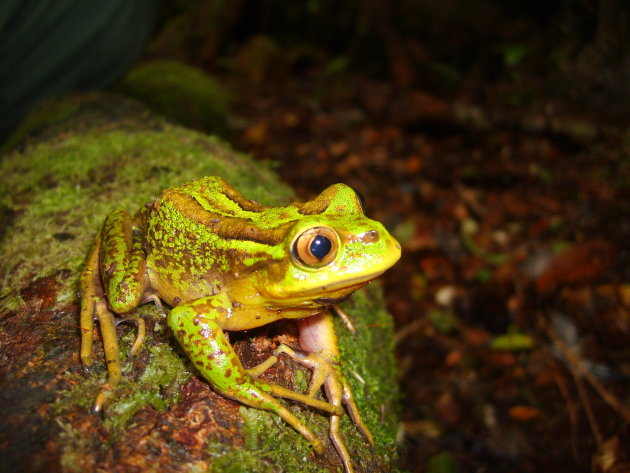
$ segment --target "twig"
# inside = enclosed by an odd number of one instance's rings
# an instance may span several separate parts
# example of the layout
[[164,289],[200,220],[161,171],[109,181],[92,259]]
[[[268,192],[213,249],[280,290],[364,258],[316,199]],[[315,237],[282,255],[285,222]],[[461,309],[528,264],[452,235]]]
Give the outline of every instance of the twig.
[[569,368],[576,379],[582,376],[595,390],[607,404],[619,414],[626,423],[630,424],[630,409],[621,402],[616,396],[603,386],[589,370],[585,367],[583,362],[567,344],[557,335],[552,327],[548,326],[547,331],[550,337],[554,343],[562,353],[567,360]]
[[544,352],[544,359],[549,369],[551,370],[554,381],[564,400],[567,409],[571,427],[571,445],[573,457],[578,464],[579,456],[577,442],[577,426],[578,418],[574,403],[569,390],[568,384],[564,377],[559,375],[554,367],[554,363],[550,354]]

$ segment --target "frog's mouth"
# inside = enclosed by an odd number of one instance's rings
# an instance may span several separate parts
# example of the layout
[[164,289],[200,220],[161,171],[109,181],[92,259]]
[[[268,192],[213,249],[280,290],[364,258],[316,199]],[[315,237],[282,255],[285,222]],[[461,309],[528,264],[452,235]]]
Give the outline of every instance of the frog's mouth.
[[340,297],[323,297],[315,299],[314,302],[318,304],[325,305],[335,305],[343,302],[349,298],[352,294],[352,292]]
[[318,287],[311,291],[321,297],[313,299],[314,302],[328,305],[342,302],[348,298],[352,293],[368,284],[368,283],[385,272],[381,271],[375,273],[337,282],[338,283]]

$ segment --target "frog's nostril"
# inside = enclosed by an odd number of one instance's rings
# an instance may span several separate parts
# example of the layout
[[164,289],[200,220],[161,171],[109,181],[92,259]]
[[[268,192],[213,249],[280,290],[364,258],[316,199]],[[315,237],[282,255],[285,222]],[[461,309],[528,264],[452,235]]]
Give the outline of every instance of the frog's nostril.
[[360,240],[364,242],[365,243],[373,243],[379,240],[379,233],[375,230],[371,230],[366,232],[359,236]]

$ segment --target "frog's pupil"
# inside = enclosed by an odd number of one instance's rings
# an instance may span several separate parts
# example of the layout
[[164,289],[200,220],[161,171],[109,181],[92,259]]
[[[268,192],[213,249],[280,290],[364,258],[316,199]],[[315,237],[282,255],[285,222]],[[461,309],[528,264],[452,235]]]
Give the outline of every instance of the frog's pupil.
[[310,245],[310,251],[313,256],[320,260],[321,260],[328,255],[332,248],[332,242],[326,237],[322,235],[317,235],[312,241]]

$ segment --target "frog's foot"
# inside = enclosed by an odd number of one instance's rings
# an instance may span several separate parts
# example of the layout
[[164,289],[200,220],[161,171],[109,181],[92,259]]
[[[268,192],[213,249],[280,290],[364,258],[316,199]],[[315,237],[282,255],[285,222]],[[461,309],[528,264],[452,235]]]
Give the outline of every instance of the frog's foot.
[[[311,407],[321,410],[330,414],[343,415],[345,410],[340,406],[336,406],[324,401],[314,398],[314,396],[302,394],[273,383],[265,382],[274,396],[280,397],[299,402]],[[277,356],[274,355],[269,357],[269,358],[258,365],[245,370],[252,378],[256,378],[272,366],[277,362]]]
[[[373,436],[362,420],[357,406],[348,383],[342,373],[338,364],[317,353],[304,353],[295,351],[287,345],[281,345],[273,352],[276,356],[282,353],[286,354],[299,363],[313,371],[309,388],[307,395],[312,399],[323,385],[329,402],[334,406],[341,407],[342,402],[346,407],[354,423],[370,444],[374,445]],[[346,473],[353,473],[351,458],[339,431],[339,415],[332,415],[330,422],[330,437],[343,462]]]

